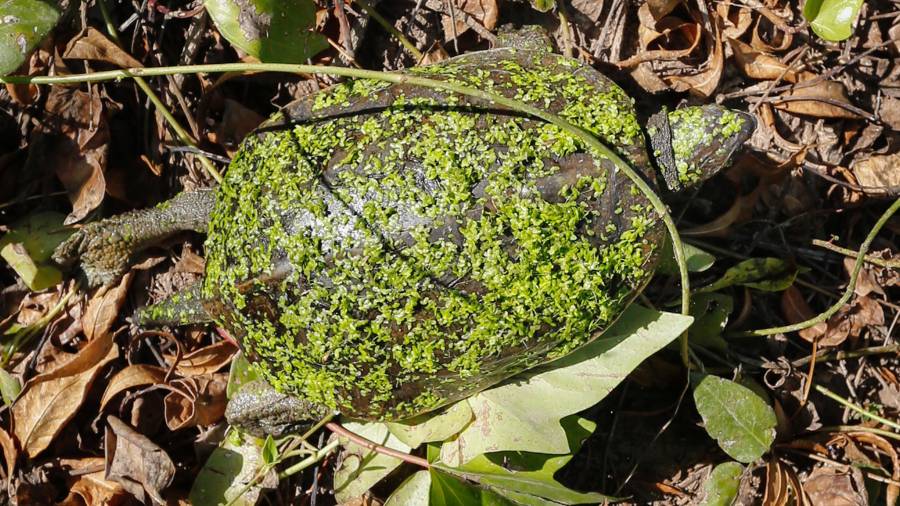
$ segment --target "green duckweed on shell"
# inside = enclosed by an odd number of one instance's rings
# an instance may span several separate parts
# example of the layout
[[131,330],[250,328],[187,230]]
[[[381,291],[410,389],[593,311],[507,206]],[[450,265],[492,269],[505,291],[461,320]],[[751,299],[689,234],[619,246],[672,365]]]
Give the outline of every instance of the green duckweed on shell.
[[[210,224],[203,298],[217,301],[207,309],[238,338],[267,381],[277,388],[360,418],[403,419],[460,399],[520,371],[573,351],[610,325],[652,273],[662,228],[649,203],[613,164],[555,126],[442,92],[360,79],[338,85],[291,106],[268,126],[291,119],[279,128],[266,128],[245,142],[226,174]],[[499,92],[554,111],[612,146],[649,177],[641,133],[629,97],[596,71],[559,55],[495,50],[412,70],[417,74]]]

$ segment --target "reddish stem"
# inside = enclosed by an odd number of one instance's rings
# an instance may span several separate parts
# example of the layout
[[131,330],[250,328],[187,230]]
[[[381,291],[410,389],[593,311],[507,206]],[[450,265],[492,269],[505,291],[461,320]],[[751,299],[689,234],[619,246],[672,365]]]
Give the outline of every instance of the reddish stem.
[[336,422],[330,422],[325,425],[326,428],[339,435],[347,438],[358,445],[379,453],[390,456],[426,469],[430,469],[430,465],[426,459],[408,454],[385,446],[374,442],[364,437],[354,433],[348,430]]

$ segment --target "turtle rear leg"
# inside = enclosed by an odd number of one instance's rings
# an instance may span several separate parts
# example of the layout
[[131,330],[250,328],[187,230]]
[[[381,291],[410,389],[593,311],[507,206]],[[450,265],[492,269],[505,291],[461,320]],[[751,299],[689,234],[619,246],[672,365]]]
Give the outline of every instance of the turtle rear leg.
[[212,322],[213,318],[208,313],[204,305],[204,300],[201,294],[203,280],[201,279],[155,304],[141,308],[135,313],[134,323],[141,327],[176,326]]
[[130,212],[87,224],[58,246],[53,256],[54,261],[65,267],[74,266],[85,277],[89,286],[93,287],[112,284],[127,271],[129,261],[134,254],[179,232],[186,231],[206,232],[215,197],[213,188],[182,193],[152,208]]
[[225,416],[229,424],[258,437],[269,435],[277,437],[306,430],[330,412],[328,408],[299,397],[281,393],[263,380],[255,380],[243,385],[229,402],[226,409]]

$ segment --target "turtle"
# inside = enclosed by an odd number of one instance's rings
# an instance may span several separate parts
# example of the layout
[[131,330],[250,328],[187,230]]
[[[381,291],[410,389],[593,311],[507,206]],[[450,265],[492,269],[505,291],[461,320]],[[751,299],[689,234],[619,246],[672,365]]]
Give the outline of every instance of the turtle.
[[[124,273],[133,254],[179,231],[206,232],[204,276],[198,283],[136,313],[139,325],[176,325],[211,322],[227,330],[263,379],[242,389],[228,404],[227,420],[258,434],[280,434],[332,412],[360,420],[397,421],[432,412],[536,366],[561,357],[601,336],[646,285],[659,264],[666,231],[651,202],[613,161],[555,125],[469,96],[401,83],[356,78],[301,98],[282,108],[243,141],[218,188],[183,192],[163,204],[86,224],[54,251],[57,263],[75,268],[92,287],[111,283]],[[641,127],[632,99],[617,84],[593,67],[549,50],[546,36],[523,30],[506,35],[496,47],[405,70],[411,74],[491,91],[550,111],[599,138],[660,193],[668,196],[696,186],[727,164],[755,129],[753,116],[714,104],[659,111]]]

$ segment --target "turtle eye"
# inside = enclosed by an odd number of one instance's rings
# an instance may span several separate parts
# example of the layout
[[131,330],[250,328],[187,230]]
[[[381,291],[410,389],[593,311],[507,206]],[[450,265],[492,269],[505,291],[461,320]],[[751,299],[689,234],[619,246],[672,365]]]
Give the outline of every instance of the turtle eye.
[[696,185],[714,175],[728,164],[734,152],[741,147],[754,131],[756,124],[755,119],[750,115],[713,104],[709,105],[686,107],[669,112],[666,116],[667,121],[662,121],[662,113],[652,120],[651,142],[656,160],[662,171],[667,185],[673,191]]

